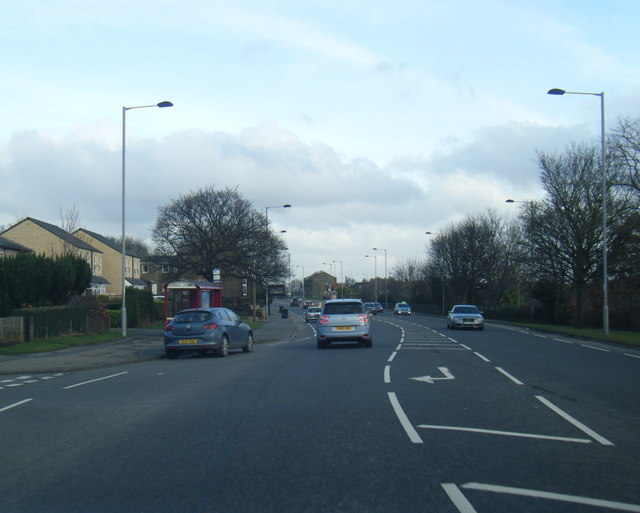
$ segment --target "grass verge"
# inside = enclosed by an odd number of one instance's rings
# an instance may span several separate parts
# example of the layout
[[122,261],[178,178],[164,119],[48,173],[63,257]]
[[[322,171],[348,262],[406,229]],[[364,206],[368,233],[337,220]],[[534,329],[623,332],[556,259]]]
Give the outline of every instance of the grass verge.
[[116,331],[111,331],[106,333],[86,335],[82,334],[43,339],[38,339],[32,342],[27,342],[4,346],[0,346],[0,354],[11,355],[19,355],[46,352],[68,348],[101,343],[121,338],[120,332]]
[[542,331],[546,331],[564,334],[570,336],[611,342],[640,347],[640,332],[620,331],[610,331],[609,335],[605,336],[601,329],[582,328],[580,329],[568,326],[548,325],[525,323],[512,323],[512,324]]

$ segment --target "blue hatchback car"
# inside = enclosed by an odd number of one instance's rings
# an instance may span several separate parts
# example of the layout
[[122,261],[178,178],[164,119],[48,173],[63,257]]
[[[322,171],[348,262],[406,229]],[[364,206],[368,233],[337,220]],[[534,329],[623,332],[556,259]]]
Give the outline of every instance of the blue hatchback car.
[[240,348],[245,352],[252,352],[254,345],[253,334],[250,327],[234,312],[225,308],[201,308],[183,310],[177,313],[173,320],[165,326],[164,337],[165,352],[168,358],[173,359],[183,352],[198,351],[201,355],[211,351],[218,356],[226,357],[230,349]]

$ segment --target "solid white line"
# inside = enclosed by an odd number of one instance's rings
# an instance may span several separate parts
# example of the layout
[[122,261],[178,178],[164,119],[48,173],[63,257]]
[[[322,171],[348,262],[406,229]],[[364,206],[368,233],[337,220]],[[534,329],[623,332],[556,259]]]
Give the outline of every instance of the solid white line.
[[503,369],[499,367],[494,367],[505,376],[511,380],[516,384],[518,385],[522,385],[525,384],[513,376]]
[[441,485],[449,497],[460,513],[477,513],[477,511],[470,503],[459,488],[453,483],[441,483]]
[[474,352],[474,354],[486,362],[490,362],[490,360],[484,356],[477,352]]
[[493,430],[477,428],[471,428],[452,426],[424,425],[419,425],[416,427],[425,429],[444,430],[459,431],[479,433],[515,437],[538,439],[578,443],[586,443],[584,444],[592,443],[592,440],[588,439],[573,438],[567,437],[560,437],[548,435],[542,435]]
[[582,347],[588,348],[600,351],[606,352],[610,352],[610,350],[602,348],[592,346],[584,344],[581,344]]
[[391,355],[387,361],[389,363],[391,363],[394,359],[397,354],[397,351],[394,351]]
[[589,436],[590,436],[603,445],[614,445],[614,444],[569,415],[549,401],[542,396],[535,396],[536,398],[556,413],[572,424],[579,429]]
[[492,485],[472,482],[461,485],[462,488],[481,491],[510,494],[536,498],[547,499],[612,509],[621,511],[640,512],[640,505],[591,498],[550,492],[539,491],[527,489],[511,487]]
[[116,374],[107,376],[84,382],[79,383],[65,387],[63,387],[64,390],[73,388],[92,383],[99,381],[108,379],[122,375],[126,374],[129,372],[127,371]]
[[424,443],[417,431],[413,427],[409,421],[400,404],[394,392],[389,392],[388,396],[392,406],[401,424],[405,430],[410,439],[412,443]]
[[390,366],[386,365],[384,371],[384,381],[385,383],[389,383],[391,382],[390,375]]
[[2,408],[0,408],[0,413],[8,410],[26,403],[32,401],[31,397],[30,399],[26,399]]
[[639,358],[640,360],[640,356],[639,355],[627,354],[626,353],[623,355],[634,358]]

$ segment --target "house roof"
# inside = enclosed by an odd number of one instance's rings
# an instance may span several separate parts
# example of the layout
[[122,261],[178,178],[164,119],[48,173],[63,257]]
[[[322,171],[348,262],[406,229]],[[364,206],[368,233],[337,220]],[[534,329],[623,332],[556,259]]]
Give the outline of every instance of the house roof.
[[24,252],[32,252],[32,249],[15,242],[3,237],[0,237],[0,249],[7,249]]
[[[34,218],[28,217],[16,224],[15,226],[26,221],[30,221],[38,226],[77,248],[98,253],[102,253],[103,252],[97,249],[61,228],[52,224]],[[2,232],[5,233],[13,227],[13,226]]]
[[91,284],[108,285],[112,284],[109,281],[102,277],[93,275],[91,280]]
[[[95,239],[106,245],[117,252],[121,254],[121,244],[114,241],[100,234],[91,231],[84,228],[80,228],[73,233],[83,232]],[[134,257],[139,258],[138,255],[129,252],[125,244],[125,254]]]
[[145,286],[149,283],[145,280],[136,278],[128,277],[127,276],[126,280],[128,283],[134,286]]

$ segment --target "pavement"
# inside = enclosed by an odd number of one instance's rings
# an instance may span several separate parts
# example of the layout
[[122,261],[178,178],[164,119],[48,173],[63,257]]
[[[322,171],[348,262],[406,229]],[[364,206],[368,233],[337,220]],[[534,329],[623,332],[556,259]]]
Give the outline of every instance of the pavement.
[[[44,353],[15,356],[0,355],[0,375],[29,374],[60,372],[69,372],[115,366],[165,358],[162,330],[140,329],[129,329],[127,337],[100,344],[65,349]],[[286,339],[296,336],[296,324],[300,324],[300,318],[294,315],[285,319],[279,314],[273,313],[254,333],[254,342],[257,344]]]

